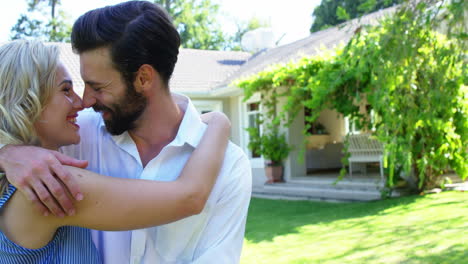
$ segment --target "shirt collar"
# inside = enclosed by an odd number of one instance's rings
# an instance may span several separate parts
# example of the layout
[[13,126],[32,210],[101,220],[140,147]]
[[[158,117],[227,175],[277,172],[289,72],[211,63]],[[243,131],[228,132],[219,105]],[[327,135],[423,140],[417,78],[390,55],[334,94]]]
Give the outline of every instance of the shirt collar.
[[[191,101],[188,97],[181,94],[175,93],[171,93],[174,100],[178,106],[184,113],[183,118],[180,125],[176,136],[172,142],[168,145],[175,146],[182,146],[186,143],[192,147],[196,148],[200,141],[206,129],[207,125],[201,121],[200,115]],[[120,145],[127,143],[130,137],[127,131],[117,136],[112,136],[115,142]],[[104,121],[101,115],[100,125],[101,129],[106,129]]]
[[198,112],[189,98],[183,95],[175,93],[172,93],[173,98],[179,107],[184,113],[183,118],[176,136],[174,140],[170,145],[182,145],[186,143],[194,148],[196,148],[200,141],[206,129],[207,125],[202,122],[200,116]]

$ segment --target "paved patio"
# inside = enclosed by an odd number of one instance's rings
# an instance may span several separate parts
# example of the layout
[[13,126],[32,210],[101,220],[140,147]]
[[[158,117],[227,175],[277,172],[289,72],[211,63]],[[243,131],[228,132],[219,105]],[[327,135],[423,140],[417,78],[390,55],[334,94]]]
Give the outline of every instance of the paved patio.
[[253,197],[277,199],[312,200],[345,202],[358,201],[368,201],[381,199],[381,190],[383,186],[378,172],[370,171],[365,175],[361,173],[353,173],[352,180],[347,174],[342,180],[338,181],[339,171],[320,172],[302,176],[303,177],[295,177],[287,182],[281,183],[266,184],[260,187],[253,188]]
[[[342,180],[338,181],[339,171],[325,171],[313,173],[299,177],[295,177],[287,182],[281,183],[266,184],[262,186],[253,188],[253,197],[273,199],[306,200],[311,200],[337,202],[369,201],[381,199],[381,192],[384,185],[376,168],[369,168],[366,174],[360,173],[353,173],[352,180],[347,174]],[[455,173],[451,173],[444,176],[451,179],[452,184],[446,184],[446,189],[451,190],[468,191],[468,181],[462,181]],[[391,197],[397,197],[405,194],[403,189],[402,191],[394,190]],[[435,189],[434,192],[439,192],[441,189]]]

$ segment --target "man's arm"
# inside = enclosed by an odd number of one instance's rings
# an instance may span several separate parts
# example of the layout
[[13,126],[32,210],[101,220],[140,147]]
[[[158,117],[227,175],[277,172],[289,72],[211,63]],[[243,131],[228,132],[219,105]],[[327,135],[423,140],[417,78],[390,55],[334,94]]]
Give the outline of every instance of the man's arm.
[[51,213],[57,216],[61,217],[67,214],[73,215],[75,211],[70,193],[75,200],[82,200],[83,196],[75,180],[71,175],[69,171],[63,168],[62,164],[83,168],[87,167],[87,161],[78,160],[67,156],[56,151],[47,150],[39,147],[16,145],[0,145],[0,169],[5,172],[10,183],[16,187],[21,193],[39,209],[42,214],[47,215]]
[[244,238],[245,228],[252,187],[252,174],[250,162],[246,156],[242,155],[234,164],[228,177],[230,181],[226,186],[216,204],[212,216],[207,224],[197,250],[193,264],[212,263],[215,259],[217,263],[239,263]]

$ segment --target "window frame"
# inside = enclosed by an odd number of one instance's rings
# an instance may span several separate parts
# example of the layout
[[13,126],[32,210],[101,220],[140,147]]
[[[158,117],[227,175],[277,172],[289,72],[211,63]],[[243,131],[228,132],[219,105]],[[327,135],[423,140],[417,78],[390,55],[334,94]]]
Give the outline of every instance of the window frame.
[[[244,102],[244,98],[242,95],[239,99],[239,108],[240,112],[239,115],[241,119],[240,131],[239,132],[241,136],[241,145],[243,149],[248,156],[250,160],[252,168],[264,168],[264,159],[262,156],[258,157],[252,157],[252,152],[248,148],[249,141],[249,137],[248,133],[245,128],[249,127],[249,114],[252,113],[261,115],[262,111],[261,97],[260,94],[255,94],[250,98]],[[260,108],[256,111],[251,111],[253,112],[248,111],[248,106],[253,103],[258,103]],[[260,124],[259,129],[262,134],[262,127]]]

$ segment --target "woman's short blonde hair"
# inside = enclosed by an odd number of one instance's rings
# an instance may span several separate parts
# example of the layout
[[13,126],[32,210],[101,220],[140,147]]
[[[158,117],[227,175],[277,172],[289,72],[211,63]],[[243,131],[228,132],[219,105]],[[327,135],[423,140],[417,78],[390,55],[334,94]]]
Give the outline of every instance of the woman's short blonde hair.
[[[0,143],[5,144],[19,144],[38,145],[38,138],[34,128],[34,124],[39,117],[44,106],[48,99],[55,84],[55,79],[59,57],[59,51],[57,46],[43,44],[39,41],[29,40],[16,40],[0,46]],[[0,186],[3,191],[5,177],[2,178]]]

